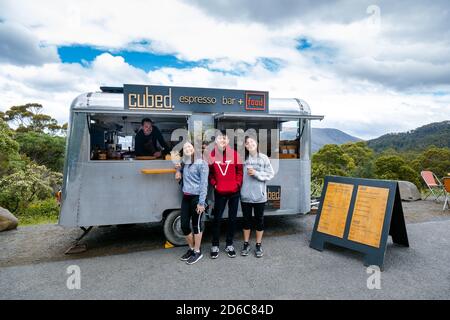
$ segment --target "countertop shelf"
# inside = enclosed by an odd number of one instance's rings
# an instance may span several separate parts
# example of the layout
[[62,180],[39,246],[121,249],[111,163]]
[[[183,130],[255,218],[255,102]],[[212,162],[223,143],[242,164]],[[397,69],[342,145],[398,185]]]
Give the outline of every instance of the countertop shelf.
[[159,169],[141,169],[141,173],[144,174],[161,174],[176,173],[176,169],[166,169],[168,168],[162,169],[163,168]]

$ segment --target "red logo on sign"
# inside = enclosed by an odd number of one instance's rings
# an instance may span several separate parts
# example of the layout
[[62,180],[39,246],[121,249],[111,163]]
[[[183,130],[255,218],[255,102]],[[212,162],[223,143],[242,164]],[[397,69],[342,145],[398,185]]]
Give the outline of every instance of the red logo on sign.
[[266,110],[266,96],[264,93],[254,92],[246,92],[245,97],[245,109],[247,110],[254,111],[252,110],[262,111]]

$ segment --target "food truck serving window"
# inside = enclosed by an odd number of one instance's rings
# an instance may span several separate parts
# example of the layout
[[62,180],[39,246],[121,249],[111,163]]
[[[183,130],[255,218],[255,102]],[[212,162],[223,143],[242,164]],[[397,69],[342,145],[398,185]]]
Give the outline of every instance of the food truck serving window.
[[241,129],[245,131],[254,129],[258,135],[260,150],[272,158],[287,159],[296,159],[300,158],[300,143],[302,134],[302,130],[304,126],[303,120],[293,117],[288,117],[266,116],[260,117],[256,116],[250,117],[246,117],[231,115],[220,115],[216,117],[216,127],[221,130],[232,129]]
[[171,141],[171,135],[174,130],[182,128],[187,129],[188,125],[188,115],[182,115],[174,116],[135,114],[96,114],[87,116],[87,120],[89,125],[90,141],[90,160],[169,160],[168,155],[173,147],[179,141]]

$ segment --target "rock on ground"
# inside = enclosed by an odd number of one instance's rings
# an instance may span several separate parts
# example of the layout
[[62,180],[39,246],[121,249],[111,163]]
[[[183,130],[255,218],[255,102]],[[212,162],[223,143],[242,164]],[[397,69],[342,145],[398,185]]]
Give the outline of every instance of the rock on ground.
[[398,181],[401,199],[405,201],[412,201],[421,200],[421,194],[418,189],[413,183],[406,181]]
[[2,231],[16,229],[18,225],[19,222],[17,218],[6,209],[0,207],[0,232]]

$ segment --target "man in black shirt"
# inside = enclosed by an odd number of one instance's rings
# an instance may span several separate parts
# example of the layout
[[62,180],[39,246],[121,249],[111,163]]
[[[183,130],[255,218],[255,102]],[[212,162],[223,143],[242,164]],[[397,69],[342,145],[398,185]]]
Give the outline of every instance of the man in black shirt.
[[163,149],[163,152],[166,154],[171,150],[165,141],[159,129],[155,126],[153,126],[152,120],[148,118],[144,118],[141,122],[141,128],[138,132],[135,137],[135,156],[151,156],[160,157],[162,153],[158,147],[157,142],[160,144]]

